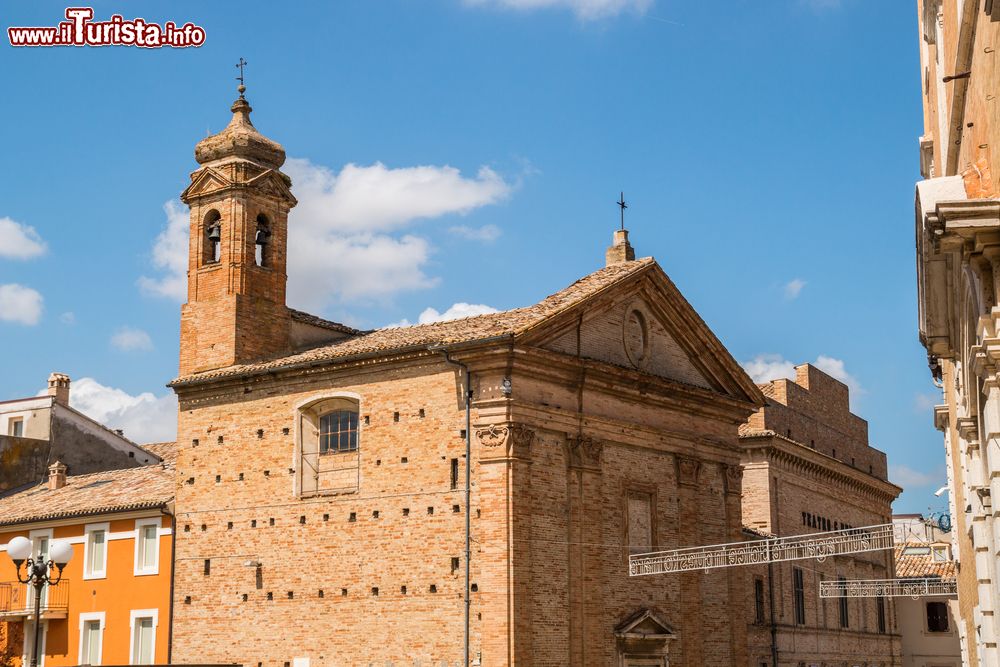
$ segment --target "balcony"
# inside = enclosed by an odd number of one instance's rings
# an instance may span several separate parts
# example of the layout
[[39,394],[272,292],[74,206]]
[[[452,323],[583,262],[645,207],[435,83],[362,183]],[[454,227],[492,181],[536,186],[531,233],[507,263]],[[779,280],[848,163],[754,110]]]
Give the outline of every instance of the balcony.
[[[18,582],[0,582],[0,621],[11,621],[34,620],[34,591],[32,587]],[[67,617],[69,594],[69,580],[63,580],[54,586],[47,586],[43,589],[40,608],[42,620],[53,619],[62,619]]]

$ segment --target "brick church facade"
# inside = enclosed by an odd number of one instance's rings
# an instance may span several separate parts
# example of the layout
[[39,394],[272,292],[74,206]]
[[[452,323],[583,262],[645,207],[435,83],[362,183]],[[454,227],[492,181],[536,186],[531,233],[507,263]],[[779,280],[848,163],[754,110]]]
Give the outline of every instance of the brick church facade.
[[[533,306],[459,320],[364,332],[289,309],[285,301],[287,218],[296,202],[282,168],[284,150],[254,129],[242,94],[229,127],[197,145],[198,167],[182,197],[191,209],[189,291],[182,313],[180,375],[172,384],[180,400],[176,500],[177,523],[172,658],[176,662],[239,663],[252,666],[461,665],[464,645],[466,520],[471,524],[469,621],[471,665],[679,666],[746,665],[748,660],[747,577],[737,569],[629,579],[628,553],[742,540],[739,428],[765,398],[652,258],[635,259],[625,231],[617,232],[603,267]],[[471,465],[471,512],[465,507],[465,465]],[[466,392],[472,393],[466,432]]]

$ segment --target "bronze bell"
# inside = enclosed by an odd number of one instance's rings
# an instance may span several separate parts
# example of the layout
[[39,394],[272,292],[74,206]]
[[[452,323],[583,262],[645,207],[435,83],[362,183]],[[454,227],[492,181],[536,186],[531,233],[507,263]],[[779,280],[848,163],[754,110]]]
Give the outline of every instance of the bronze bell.
[[221,226],[219,223],[215,223],[208,227],[206,231],[208,239],[213,242],[221,242]]

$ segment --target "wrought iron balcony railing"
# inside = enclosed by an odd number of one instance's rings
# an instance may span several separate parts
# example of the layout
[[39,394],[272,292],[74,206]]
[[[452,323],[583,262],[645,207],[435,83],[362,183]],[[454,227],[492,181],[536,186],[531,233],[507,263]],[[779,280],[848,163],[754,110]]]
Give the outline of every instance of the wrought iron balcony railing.
[[[0,582],[0,618],[22,618],[34,615],[34,589],[29,585],[16,582]],[[54,586],[47,586],[43,588],[40,608],[42,616],[51,618],[65,615],[68,609],[69,591],[69,581],[64,579]]]

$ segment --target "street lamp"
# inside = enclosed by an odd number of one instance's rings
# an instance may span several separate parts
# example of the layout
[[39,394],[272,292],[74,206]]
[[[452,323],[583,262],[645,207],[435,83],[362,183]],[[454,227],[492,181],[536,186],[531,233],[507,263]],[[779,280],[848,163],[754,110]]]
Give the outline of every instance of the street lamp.
[[[19,536],[9,541],[5,550],[15,564],[18,582],[25,584],[31,584],[35,590],[34,619],[34,638],[32,648],[30,667],[37,667],[39,660],[40,607],[43,588],[47,585],[56,586],[61,579],[63,568],[72,559],[73,548],[67,541],[52,541],[49,552],[50,560],[32,559],[32,542],[26,538]],[[57,570],[57,576],[53,579],[50,574],[53,565]],[[21,567],[26,561],[25,574],[22,579]]]

